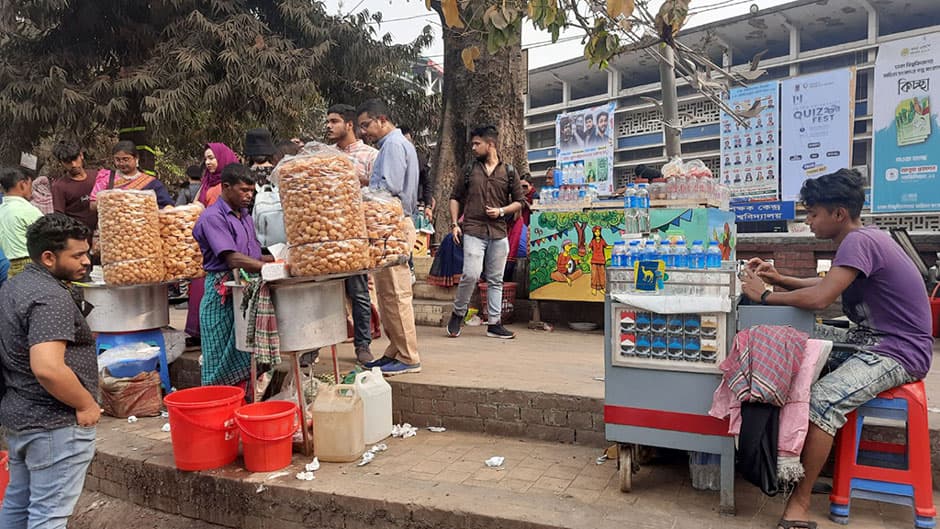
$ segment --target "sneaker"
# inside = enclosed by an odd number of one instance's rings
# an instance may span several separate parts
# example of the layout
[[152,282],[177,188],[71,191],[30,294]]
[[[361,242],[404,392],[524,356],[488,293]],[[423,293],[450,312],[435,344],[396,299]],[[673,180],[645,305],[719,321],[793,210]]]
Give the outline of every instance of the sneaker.
[[386,365],[397,361],[393,358],[391,358],[383,355],[382,357],[377,360],[363,364],[364,368],[371,369],[375,367],[382,367]]
[[513,339],[516,334],[508,330],[500,324],[492,324],[488,325],[487,332],[487,336],[492,338],[507,339]]
[[369,345],[355,346],[355,351],[357,362],[364,365],[372,362],[375,360]]
[[381,369],[384,376],[391,376],[408,373],[417,373],[421,371],[421,367],[420,363],[408,365],[396,360],[393,361],[382,366]]
[[452,313],[451,317],[447,325],[447,335],[450,337],[455,338],[459,336],[461,332],[461,326],[463,318],[459,316],[455,313]]

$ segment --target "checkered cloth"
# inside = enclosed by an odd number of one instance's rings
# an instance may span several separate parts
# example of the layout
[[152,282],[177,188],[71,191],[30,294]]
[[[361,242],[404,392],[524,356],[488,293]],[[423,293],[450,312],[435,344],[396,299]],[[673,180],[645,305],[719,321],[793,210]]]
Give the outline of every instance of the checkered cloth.
[[251,349],[257,363],[275,365],[281,363],[279,336],[274,306],[271,295],[269,284],[261,279],[257,279],[250,282],[245,289],[244,295],[240,309],[246,316],[248,326],[247,333],[247,344]]
[[720,366],[725,375],[725,380],[735,397],[742,402],[760,402],[782,407],[786,404],[792,383],[799,370],[809,335],[787,326],[759,325],[737,333],[730,355]]
[[202,385],[239,385],[250,377],[250,355],[236,348],[233,305],[232,297],[223,283],[232,278],[229,272],[207,272],[205,280],[205,292],[200,305],[201,343],[203,359],[201,374]]

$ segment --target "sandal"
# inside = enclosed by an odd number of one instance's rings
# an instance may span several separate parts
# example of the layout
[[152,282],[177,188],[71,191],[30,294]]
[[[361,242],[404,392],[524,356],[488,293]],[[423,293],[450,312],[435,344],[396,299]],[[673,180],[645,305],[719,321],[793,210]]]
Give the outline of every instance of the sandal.
[[788,520],[781,518],[777,523],[777,528],[788,529],[817,529],[817,522],[813,521],[801,520]]

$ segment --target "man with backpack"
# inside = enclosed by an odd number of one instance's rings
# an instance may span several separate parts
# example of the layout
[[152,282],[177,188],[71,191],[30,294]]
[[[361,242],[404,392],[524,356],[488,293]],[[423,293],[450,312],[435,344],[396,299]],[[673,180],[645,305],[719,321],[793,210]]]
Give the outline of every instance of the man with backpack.
[[517,172],[512,165],[501,161],[497,150],[498,132],[494,126],[484,125],[471,131],[471,149],[475,159],[463,169],[463,178],[457,179],[449,204],[452,221],[451,228],[455,243],[463,246],[463,274],[458,287],[452,315],[447,327],[447,334],[452,337],[459,337],[461,324],[467,312],[471,295],[482,272],[487,280],[488,338],[512,339],[516,335],[501,325],[501,311],[504,270],[509,250],[506,219],[522,209],[525,198]]

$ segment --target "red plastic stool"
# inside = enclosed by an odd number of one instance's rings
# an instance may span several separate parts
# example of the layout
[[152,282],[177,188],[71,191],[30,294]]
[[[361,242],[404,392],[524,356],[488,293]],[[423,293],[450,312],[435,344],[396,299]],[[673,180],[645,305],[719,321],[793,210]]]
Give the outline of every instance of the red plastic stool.
[[[913,506],[916,528],[935,528],[936,510],[933,503],[929,435],[925,389],[922,380],[885,391],[847,416],[847,423],[838,433],[835,440],[836,452],[833,491],[830,497],[830,520],[847,525],[851,498],[867,499]],[[907,444],[861,441],[861,435],[864,417],[874,417],[906,422]]]

